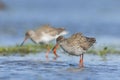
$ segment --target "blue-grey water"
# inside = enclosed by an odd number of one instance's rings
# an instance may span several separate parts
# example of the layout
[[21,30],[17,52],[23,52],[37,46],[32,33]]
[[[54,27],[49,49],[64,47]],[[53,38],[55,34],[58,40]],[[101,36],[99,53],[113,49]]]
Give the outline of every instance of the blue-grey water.
[[54,80],[52,79],[59,80],[114,80],[119,80],[120,78],[120,65],[119,61],[120,59],[120,55],[112,55],[106,56],[106,58],[105,59],[99,56],[95,55],[93,55],[85,54],[84,59],[84,65],[85,67],[80,69],[78,68],[79,58],[79,57],[68,56],[68,55],[63,54],[59,54],[60,56],[56,61],[55,59],[54,61],[52,53],[50,56],[49,61],[44,57],[44,53],[39,53],[41,54],[23,56],[24,57],[16,56],[0,57],[0,80]]
[[[6,5],[6,9],[4,10],[0,10],[0,46],[6,46],[20,44],[23,40],[26,31],[30,29],[36,29],[45,24],[49,24],[54,27],[65,27],[69,32],[68,36],[69,36],[74,33],[78,32],[82,32],[84,35],[89,36],[95,37],[97,40],[97,44],[96,42],[95,47],[98,46],[98,47],[102,45],[114,45],[119,47],[120,43],[120,10],[120,1],[118,0],[58,0],[5,0],[0,0]],[[120,78],[120,55],[107,55],[105,59],[99,56],[86,54],[84,60],[85,66],[86,67],[82,69],[78,69],[78,67],[79,57],[75,57],[62,54],[60,54],[64,52],[58,52],[61,57],[56,60],[53,60],[53,55],[51,54],[49,58],[49,62],[45,57],[44,52],[43,53],[39,53],[35,55],[30,54],[32,55],[21,56],[17,55],[5,56],[0,56],[0,80],[54,80],[52,79],[61,80],[114,80],[119,80]]]

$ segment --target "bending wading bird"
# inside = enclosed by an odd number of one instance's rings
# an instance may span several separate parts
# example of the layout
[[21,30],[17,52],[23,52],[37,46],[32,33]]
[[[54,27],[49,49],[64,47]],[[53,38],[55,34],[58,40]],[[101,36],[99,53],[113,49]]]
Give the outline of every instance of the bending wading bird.
[[53,49],[52,49],[54,54],[56,54],[56,49],[58,48],[59,44],[61,48],[66,52],[71,55],[80,56],[79,66],[82,67],[84,67],[83,62],[83,55],[96,41],[96,39],[94,38],[87,37],[82,35],[82,33],[75,33],[77,34],[73,34],[71,37],[67,38],[62,37],[64,36],[59,36],[56,40],[56,44]]
[[[40,43],[41,44],[42,43],[47,45],[47,48],[46,57],[48,57],[48,53],[50,52],[49,42],[56,39],[58,36],[67,34],[67,31],[63,28],[55,28],[48,25],[44,25],[42,26],[36,30],[34,30],[36,31],[30,30],[26,32],[24,41],[21,43],[21,47],[23,45],[25,41],[29,38],[35,43]],[[58,56],[58,55],[54,53],[57,58]]]

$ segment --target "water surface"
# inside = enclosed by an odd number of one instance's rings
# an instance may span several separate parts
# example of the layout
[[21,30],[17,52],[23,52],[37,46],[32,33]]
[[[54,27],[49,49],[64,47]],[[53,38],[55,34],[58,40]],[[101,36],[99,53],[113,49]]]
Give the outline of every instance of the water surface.
[[51,53],[50,56],[49,61],[44,57],[44,53],[39,53],[41,54],[32,55],[32,54],[21,57],[22,56],[16,56],[0,57],[0,79],[3,80],[54,80],[52,79],[59,80],[114,80],[119,80],[120,76],[120,65],[119,61],[120,59],[120,55],[107,55],[106,58],[103,58],[99,56],[95,55],[86,54],[84,58],[84,60],[85,68],[79,69],[78,66],[79,57],[69,56],[64,54],[60,54],[60,57],[56,60],[53,59],[53,55]]

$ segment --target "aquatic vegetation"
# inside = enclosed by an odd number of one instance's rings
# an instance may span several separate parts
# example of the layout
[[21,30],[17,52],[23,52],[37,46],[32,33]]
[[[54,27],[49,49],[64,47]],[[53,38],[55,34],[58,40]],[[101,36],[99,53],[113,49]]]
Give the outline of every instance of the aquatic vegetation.
[[[5,47],[4,45],[4,47],[0,47],[0,55],[7,55],[16,54],[25,55],[30,53],[34,54],[39,53],[43,51],[46,51],[46,45],[32,44],[27,44],[23,46],[20,46],[16,44],[15,46],[9,46]],[[120,54],[120,50],[115,48],[116,47],[112,47],[104,46],[101,48],[99,48],[95,49],[97,48],[92,48],[87,51],[88,54],[94,54],[102,56],[104,56],[108,54]],[[50,48],[52,49],[54,45],[55,44],[50,44]]]
[[[20,54],[25,54],[34,53],[38,53],[45,50],[46,49],[46,45],[37,45],[27,44],[23,46],[15,45],[15,46],[1,47],[0,48],[0,55],[7,55],[19,53]],[[53,46],[53,44],[50,44],[50,48],[54,47]]]
[[120,50],[115,48],[116,47],[106,46],[101,47],[103,48],[91,49],[86,52],[88,53],[97,54],[101,56],[103,56],[109,54],[120,54]]

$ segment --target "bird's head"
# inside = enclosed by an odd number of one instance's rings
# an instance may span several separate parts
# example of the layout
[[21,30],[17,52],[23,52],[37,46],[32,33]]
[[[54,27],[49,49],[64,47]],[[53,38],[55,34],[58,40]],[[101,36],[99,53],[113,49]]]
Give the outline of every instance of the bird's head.
[[63,36],[59,36],[56,40],[56,43],[52,50],[52,51],[56,50],[56,49],[64,39],[64,37]]
[[64,37],[63,36],[59,36],[56,40],[56,44],[57,42],[58,44],[64,40]]
[[35,32],[31,30],[27,31],[25,34],[25,38],[23,42],[22,42],[20,46],[22,46],[25,42],[27,39],[32,38],[35,34]]

